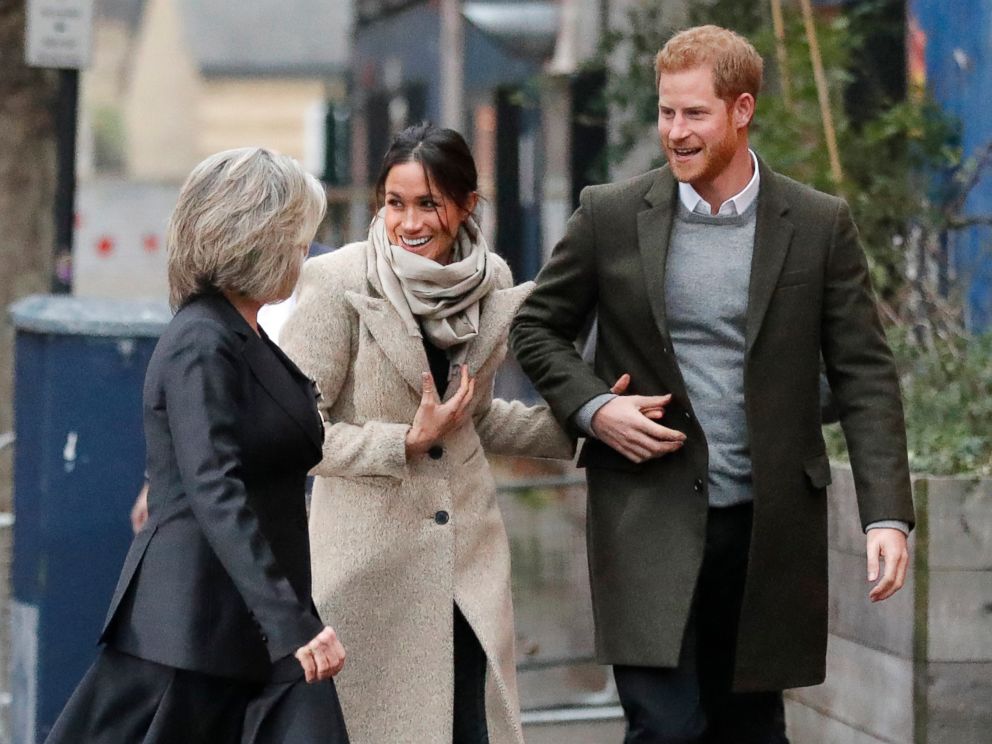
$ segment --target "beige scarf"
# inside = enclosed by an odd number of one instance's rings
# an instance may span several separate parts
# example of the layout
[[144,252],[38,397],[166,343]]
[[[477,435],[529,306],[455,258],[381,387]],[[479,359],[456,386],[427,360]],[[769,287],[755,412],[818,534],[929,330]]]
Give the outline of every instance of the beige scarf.
[[[369,230],[369,240],[373,248],[367,264],[368,279],[375,286],[381,286],[384,296],[397,311],[411,336],[422,337],[421,330],[434,345],[448,352],[453,377],[467,356],[468,342],[478,334],[481,299],[488,295],[494,285],[494,264],[489,258],[488,246],[476,223],[469,217],[469,230],[464,224],[460,227],[453,247],[452,262],[444,265],[391,244],[386,233],[383,210],[373,220]],[[473,240],[470,231],[477,237]]]

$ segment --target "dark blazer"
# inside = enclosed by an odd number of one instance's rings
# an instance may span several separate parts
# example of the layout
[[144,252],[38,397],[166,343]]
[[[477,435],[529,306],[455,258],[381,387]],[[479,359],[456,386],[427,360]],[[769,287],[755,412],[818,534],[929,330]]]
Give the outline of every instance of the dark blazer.
[[285,657],[313,638],[323,628],[311,601],[310,556],[303,486],[307,471],[320,460],[322,435],[312,383],[267,338],[258,336],[223,295],[200,295],[179,310],[159,340],[147,369],[143,401],[149,483],[149,520],[130,547],[100,640],[119,650],[166,665],[221,676],[263,680],[269,678],[270,662]]
[[[827,629],[827,503],[824,495],[831,474],[821,430],[819,378],[821,352],[847,438],[863,524],[885,519],[913,521],[903,416],[896,372],[875,307],[865,258],[846,203],[781,176],[759,163],[761,179],[746,321],[745,400],[753,470],[754,520],[734,682],[738,690],[781,689],[818,683],[824,676]],[[625,182],[586,188],[561,240],[514,321],[510,341],[518,360],[563,423],[625,371],[632,375],[631,394],[673,394],[662,424],[688,434],[681,451],[637,465],[596,439],[588,439],[580,457],[589,484],[588,545],[598,656],[604,663],[675,666],[703,553],[706,529],[708,453],[705,437],[694,416],[667,328],[664,288],[667,248],[679,191],[670,170],[665,167]],[[593,311],[598,311],[596,355],[591,367],[581,360],[572,343]]]

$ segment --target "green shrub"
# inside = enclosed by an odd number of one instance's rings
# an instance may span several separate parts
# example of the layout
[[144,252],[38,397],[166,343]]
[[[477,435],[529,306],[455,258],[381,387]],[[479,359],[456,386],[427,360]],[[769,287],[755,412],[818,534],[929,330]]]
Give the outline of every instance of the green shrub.
[[[970,339],[958,336],[938,340],[931,348],[920,347],[897,328],[888,334],[900,373],[907,425],[908,452],[912,471],[940,475],[961,475],[992,476],[992,334]],[[833,425],[825,429],[831,456],[846,461],[847,455],[839,426]]]

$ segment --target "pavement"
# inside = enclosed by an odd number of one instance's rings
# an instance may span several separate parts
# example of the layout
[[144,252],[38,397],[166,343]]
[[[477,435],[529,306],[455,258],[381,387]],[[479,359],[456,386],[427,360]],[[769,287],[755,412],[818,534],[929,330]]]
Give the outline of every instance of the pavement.
[[524,733],[527,744],[621,744],[624,736],[624,726],[622,721],[611,720],[596,722],[574,723],[561,723],[534,725],[524,725]]

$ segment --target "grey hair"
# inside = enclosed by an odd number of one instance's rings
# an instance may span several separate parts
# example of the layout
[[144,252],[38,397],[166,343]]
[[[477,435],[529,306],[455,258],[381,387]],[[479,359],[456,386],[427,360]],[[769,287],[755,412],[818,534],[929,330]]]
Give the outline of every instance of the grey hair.
[[327,208],[326,195],[322,185],[293,159],[263,148],[252,147],[228,150],[212,155],[195,167],[181,189],[168,229],[168,273],[171,306],[176,310],[196,295],[212,291],[226,291],[263,302],[279,301],[291,294],[299,275],[305,247],[311,242]]

